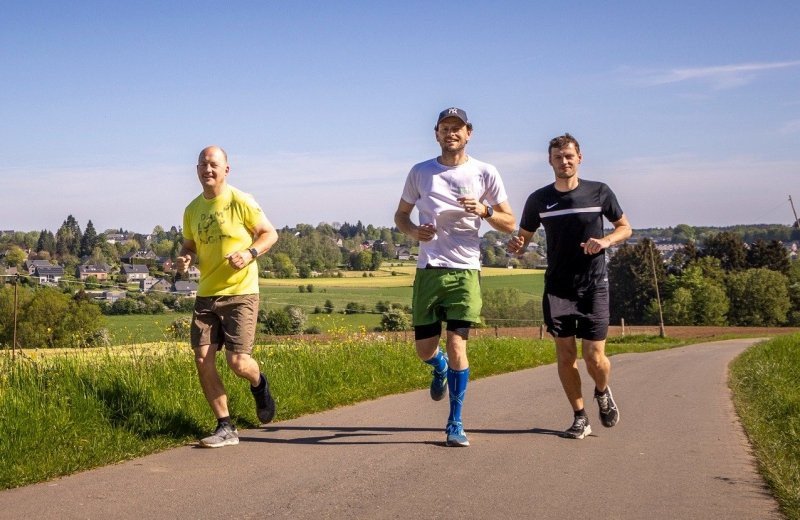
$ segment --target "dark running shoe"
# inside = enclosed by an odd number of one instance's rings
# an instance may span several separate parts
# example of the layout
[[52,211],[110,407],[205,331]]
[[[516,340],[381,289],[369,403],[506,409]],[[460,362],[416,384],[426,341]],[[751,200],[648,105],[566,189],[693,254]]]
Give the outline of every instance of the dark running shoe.
[[467,437],[463,429],[463,426],[461,422],[452,421],[447,423],[446,432],[446,445],[452,447],[467,447],[470,445]]
[[609,386],[604,393],[598,393],[595,388],[595,399],[597,400],[599,408],[599,414],[601,422],[605,427],[613,427],[619,422],[619,412]]
[[276,407],[275,402],[270,392],[269,384],[263,374],[261,374],[261,384],[263,384],[263,390],[256,390],[251,387],[256,406],[257,417],[262,424],[266,424],[272,421],[276,412]]
[[592,431],[587,416],[583,415],[575,415],[573,425],[563,433],[563,437],[575,439],[582,439],[588,435],[590,435]]
[[232,445],[237,445],[239,442],[238,432],[234,425],[227,424],[218,425],[213,434],[200,440],[199,445],[200,447],[211,448],[217,448]]
[[[432,381],[430,387],[430,396],[435,401],[439,401],[443,399],[447,392],[447,363],[443,372],[439,372],[434,369],[432,372]],[[447,362],[447,357],[445,356],[445,362]]]

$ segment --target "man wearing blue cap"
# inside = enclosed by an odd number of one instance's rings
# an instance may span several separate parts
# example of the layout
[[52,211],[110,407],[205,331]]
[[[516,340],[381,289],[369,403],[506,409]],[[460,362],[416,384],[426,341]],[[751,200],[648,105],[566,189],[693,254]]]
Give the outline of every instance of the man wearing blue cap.
[[[434,369],[430,391],[432,399],[436,401],[443,399],[449,387],[450,411],[446,428],[446,445],[451,446],[468,446],[469,442],[463,428],[461,413],[469,376],[469,366],[466,347],[471,325],[479,322],[482,304],[479,280],[480,263],[479,232],[482,219],[499,232],[511,233],[515,227],[515,221],[501,177],[495,167],[468,156],[465,149],[474,129],[463,109],[452,107],[440,112],[435,128],[435,137],[441,148],[441,155],[413,166],[408,175],[394,220],[399,230],[421,243],[413,290],[413,319],[417,355]],[[439,350],[442,320],[446,322],[446,355]],[[416,207],[419,214],[419,225],[411,222],[411,212]]]

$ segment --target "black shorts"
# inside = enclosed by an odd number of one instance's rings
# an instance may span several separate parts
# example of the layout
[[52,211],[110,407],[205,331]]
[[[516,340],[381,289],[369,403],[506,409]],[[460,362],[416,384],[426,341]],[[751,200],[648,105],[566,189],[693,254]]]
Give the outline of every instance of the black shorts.
[[569,337],[574,336],[592,341],[606,340],[609,323],[609,299],[608,286],[603,284],[573,295],[565,297],[561,295],[557,296],[545,290],[543,298],[543,310],[544,320],[548,330],[554,337]]

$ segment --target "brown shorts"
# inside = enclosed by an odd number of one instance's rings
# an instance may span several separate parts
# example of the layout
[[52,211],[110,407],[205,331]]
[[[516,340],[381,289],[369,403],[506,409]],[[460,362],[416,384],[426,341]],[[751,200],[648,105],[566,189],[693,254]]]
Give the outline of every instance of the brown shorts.
[[244,295],[197,297],[191,323],[191,348],[207,345],[216,345],[219,350],[224,345],[226,349],[233,352],[250,354],[253,348],[259,305],[259,294]]

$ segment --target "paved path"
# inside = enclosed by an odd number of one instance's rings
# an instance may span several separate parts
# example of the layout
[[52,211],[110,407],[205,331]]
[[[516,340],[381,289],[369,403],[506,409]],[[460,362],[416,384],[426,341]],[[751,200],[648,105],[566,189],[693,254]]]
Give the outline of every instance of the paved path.
[[[471,382],[463,415],[472,447],[448,448],[443,446],[447,402],[432,403],[426,391],[411,392],[242,432],[240,446],[213,450],[185,447],[38,485],[0,492],[0,518],[214,518],[398,518],[590,518],[613,519],[760,519],[781,518],[758,473],[732,406],[726,382],[728,362],[755,340],[728,340],[645,354],[628,354],[613,356],[612,386],[621,410],[621,421],[613,430],[601,427],[594,402],[589,407],[594,434],[579,442],[557,436],[572,420],[553,365]],[[590,395],[591,385],[584,376],[584,395]]]

